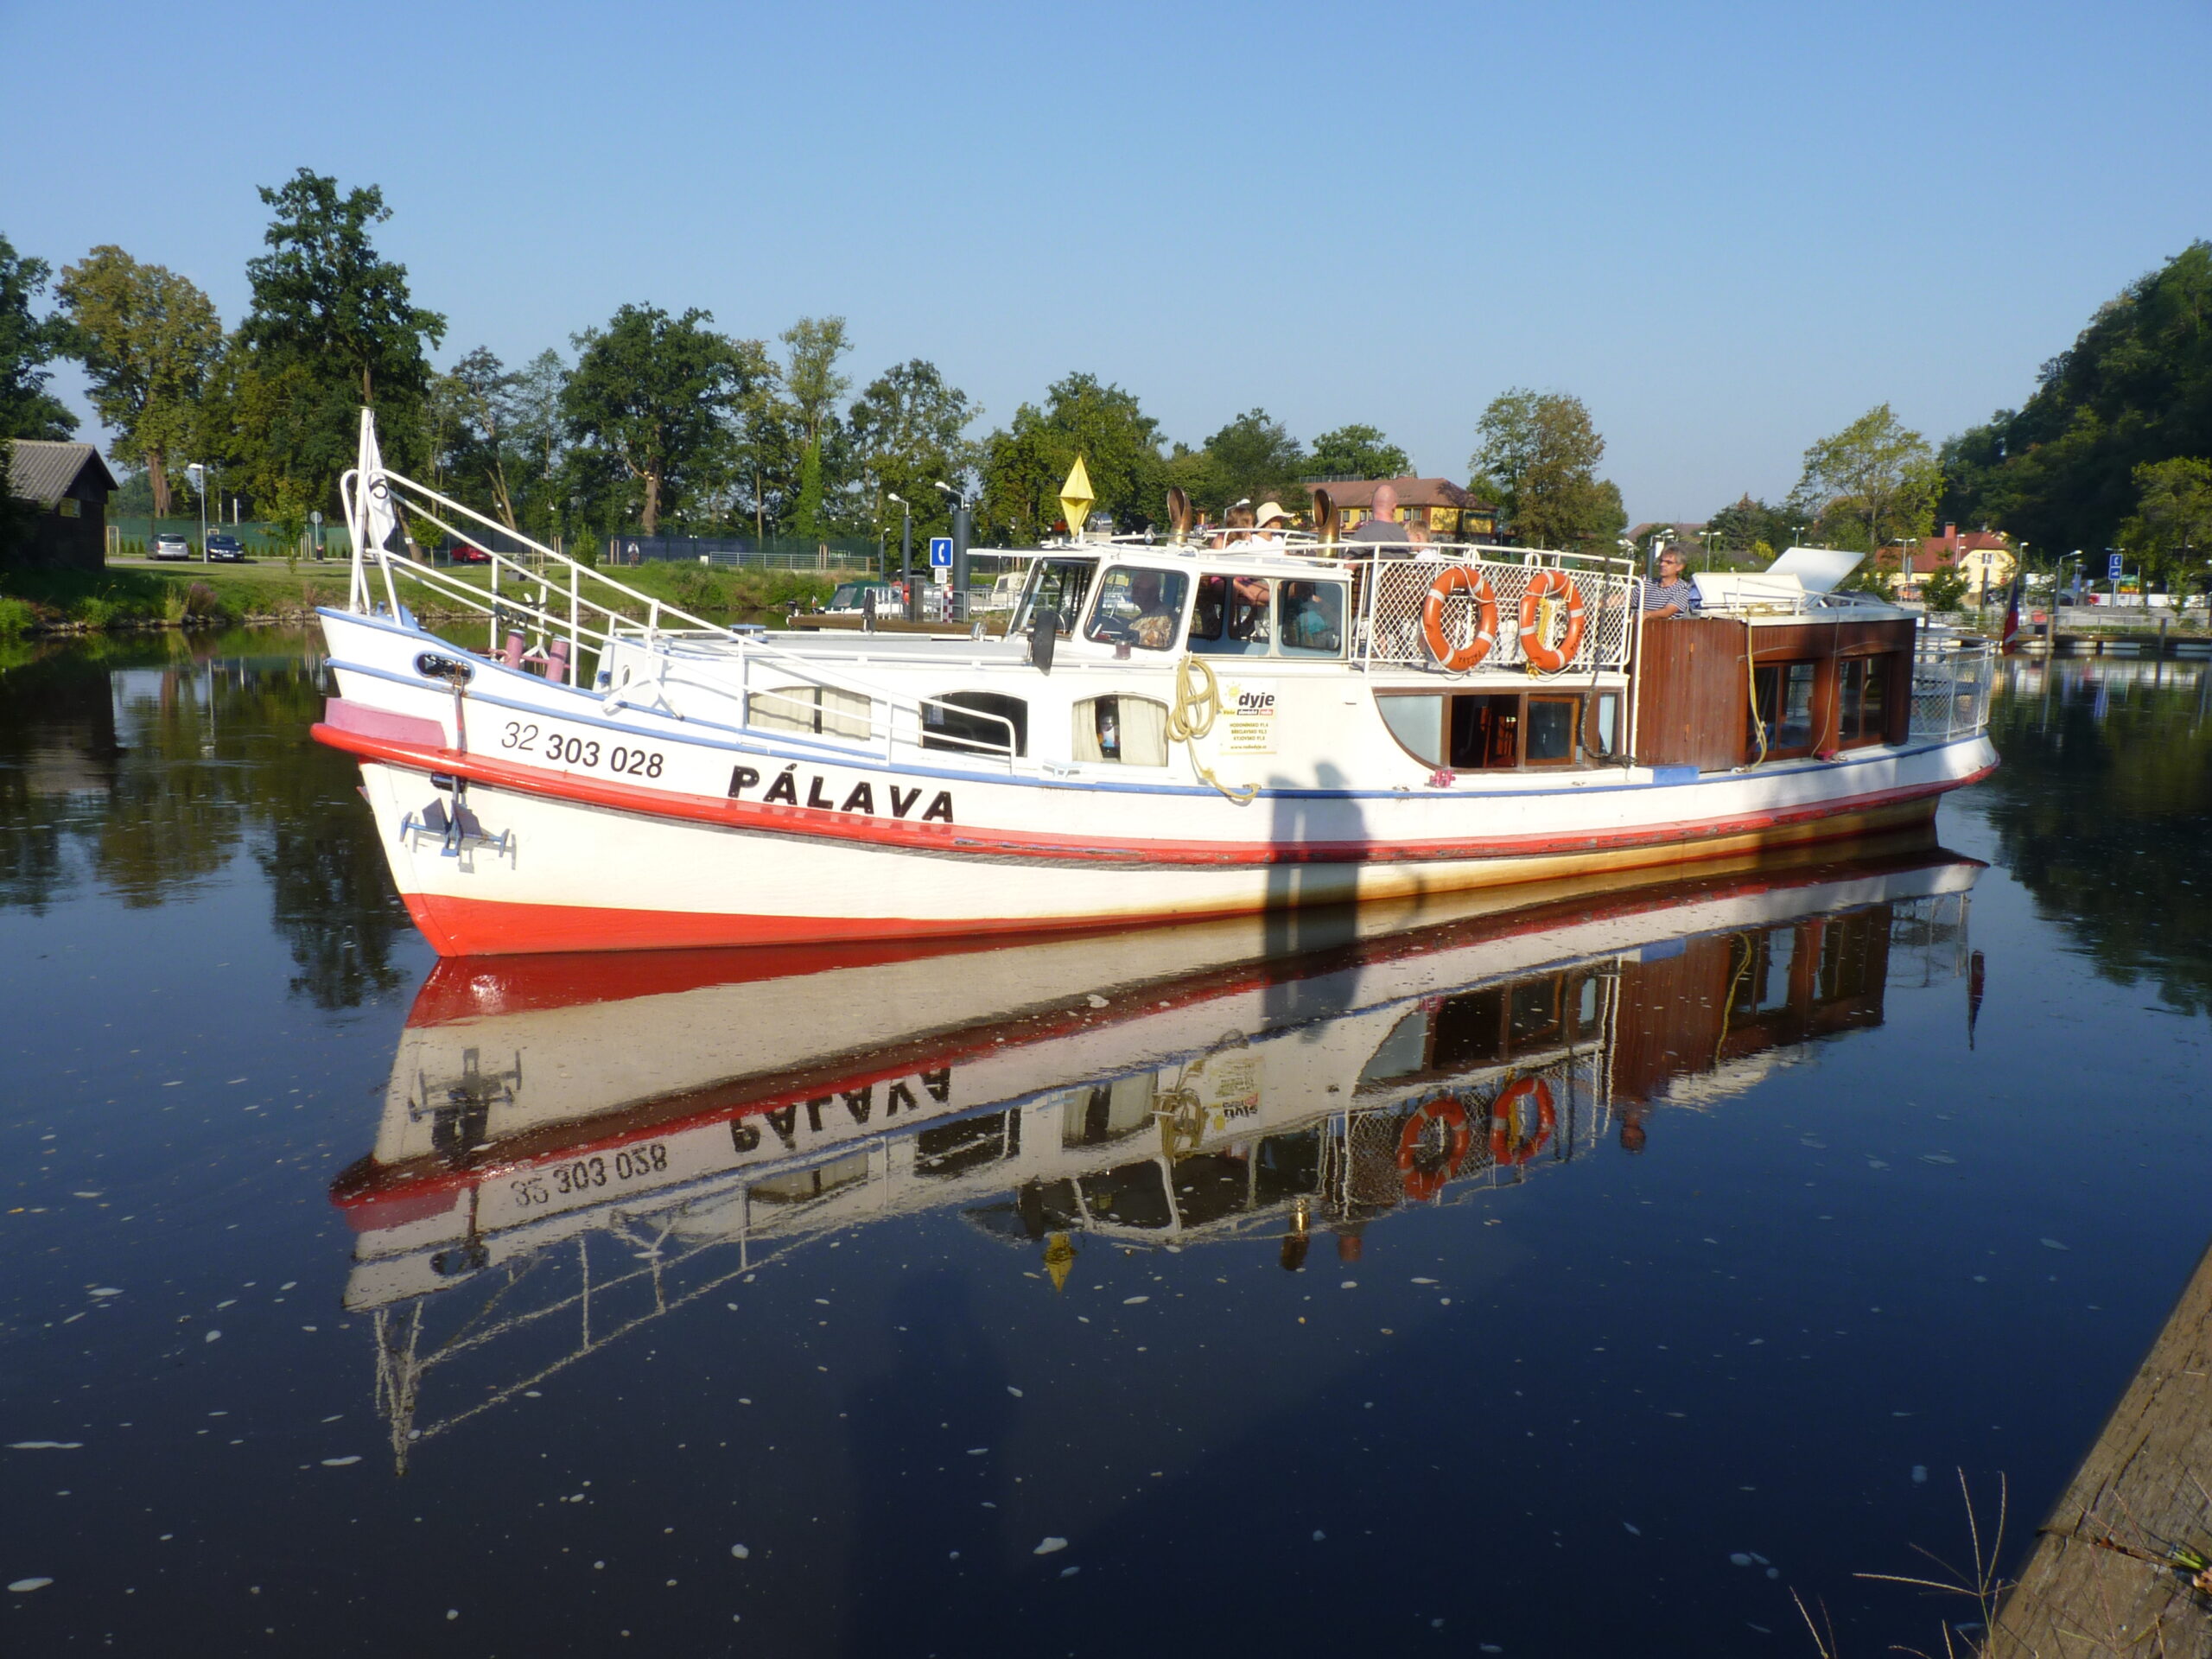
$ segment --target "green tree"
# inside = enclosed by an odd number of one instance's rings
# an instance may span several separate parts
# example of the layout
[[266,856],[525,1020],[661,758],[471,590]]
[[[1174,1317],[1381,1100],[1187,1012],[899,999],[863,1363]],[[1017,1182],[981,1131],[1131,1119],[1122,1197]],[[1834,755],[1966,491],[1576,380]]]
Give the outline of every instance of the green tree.
[[1923,537],[1929,532],[1942,478],[1936,455],[1920,433],[1904,428],[1887,403],[1877,405],[1842,430],[1817,441],[1804,454],[1803,473],[1792,498],[1816,514],[1825,533],[1840,545],[1872,554],[1890,541]]
[[1204,451],[1208,461],[1202,481],[1205,493],[1192,493],[1195,504],[1207,512],[1220,512],[1240,499],[1249,499],[1255,505],[1272,498],[1295,507],[1303,493],[1299,481],[1307,460],[1302,447],[1283,425],[1258,408],[1240,415],[1209,438]]
[[1767,562],[1777,550],[1786,549],[1796,541],[1807,523],[1803,516],[1787,505],[1774,505],[1745,493],[1736,502],[1713,515],[1707,526],[1707,549],[1713,558]]
[[982,411],[966,393],[947,384],[933,364],[918,358],[887,371],[862,390],[845,420],[849,439],[867,498],[865,505],[871,525],[886,527],[899,519],[886,497],[895,493],[911,506],[917,536],[925,536],[950,525],[950,509],[935,484],[941,480],[963,488],[976,463],[976,447],[963,435]]
[[0,236],[0,438],[67,439],[76,431],[77,419],[46,389],[51,374],[45,365],[64,353],[70,340],[66,321],[56,316],[38,316],[31,310],[50,276],[50,267],[43,260],[19,255],[4,236]]
[[283,186],[257,192],[274,213],[263,238],[270,251],[248,261],[252,303],[238,334],[241,359],[234,392],[234,437],[251,492],[266,501],[332,503],[336,479],[355,458],[359,409],[373,407],[385,453],[404,467],[424,457],[423,407],[432,378],[427,351],[443,339],[445,318],[411,302],[405,267],[381,257],[372,241],[371,228],[392,216],[373,185],[341,193],[336,180],[302,168]]
[[802,318],[780,336],[788,357],[784,378],[787,393],[798,412],[798,423],[807,445],[816,444],[851,382],[836,372],[836,362],[851,349],[843,317]]
[[62,272],[55,290],[70,324],[73,350],[86,368],[96,413],[117,435],[110,453],[116,460],[146,468],[156,516],[172,512],[172,473],[188,449],[214,365],[224,346],[224,332],[211,299],[189,280],[159,265],[142,264],[116,245],[101,245]]
[[761,373],[763,353],[758,341],[736,341],[711,329],[712,315],[695,307],[677,318],[654,307],[625,304],[606,327],[573,336],[580,358],[563,390],[563,407],[569,436],[579,449],[586,480],[626,511],[633,507],[645,534],[658,534],[663,517],[721,461],[733,410]]
[[1316,436],[1304,466],[1306,479],[1382,480],[1411,475],[1412,463],[1406,452],[1388,440],[1379,428],[1353,423]]
[[807,442],[801,454],[798,488],[793,519],[793,528],[803,539],[814,542],[823,532],[823,487],[821,442],[818,437]]
[[518,441],[522,376],[509,371],[490,348],[480,346],[464,355],[449,373],[441,378],[441,397],[450,420],[442,452],[442,467],[453,481],[452,493],[489,512],[514,531],[522,528],[516,512],[516,477],[531,460]]
[[1627,522],[1618,487],[1595,476],[1606,447],[1580,397],[1516,387],[1493,399],[1478,423],[1478,445],[1470,461],[1471,492],[1497,502],[1517,539],[1525,545],[1573,549],[1610,545]]
[[2137,466],[2133,475],[2138,492],[2136,511],[2120,525],[2120,543],[2136,555],[2146,574],[2162,578],[2178,588],[2191,583],[2212,586],[2212,461],[2196,458],[2179,457]]
[[1964,574],[1951,565],[1936,568],[1920,584],[1921,597],[1929,612],[1951,612],[1961,608],[1969,591],[1969,584]]
[[2071,347],[2041,365],[2035,392],[2018,410],[2005,410],[1944,445],[1944,516],[1960,522],[1992,522],[2044,549],[2099,548],[2115,543],[2120,524],[2137,508],[2139,466],[2174,459],[2212,454],[2212,243],[2198,240],[2100,308]]
[[1050,386],[1045,408],[1020,404],[1007,429],[993,433],[984,444],[981,518],[988,532],[1005,542],[1033,542],[1059,518],[1058,492],[1077,454],[1083,455],[1094,491],[1096,510],[1109,513],[1119,529],[1135,531],[1150,524],[1163,512],[1166,471],[1157,422],[1143,413],[1135,395],[1088,373],[1075,372]]

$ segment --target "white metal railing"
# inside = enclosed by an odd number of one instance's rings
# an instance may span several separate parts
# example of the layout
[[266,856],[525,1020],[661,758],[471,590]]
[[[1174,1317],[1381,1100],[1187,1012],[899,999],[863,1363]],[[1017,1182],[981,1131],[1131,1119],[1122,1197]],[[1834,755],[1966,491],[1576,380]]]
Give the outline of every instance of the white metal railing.
[[[801,707],[788,682],[842,695],[835,728],[818,722],[810,734],[844,743],[863,742],[887,762],[895,744],[951,749],[1011,765],[1019,747],[1014,725],[1008,718],[935,698],[900,693],[752,635],[715,624],[585,565],[404,475],[382,468],[372,474],[365,491],[358,470],[349,470],[340,481],[353,547],[349,607],[364,615],[376,610],[372,570],[381,579],[387,607],[395,618],[403,613],[394,577],[488,618],[487,657],[502,653],[501,630],[522,632],[531,660],[550,675],[559,664],[555,642],[566,644],[569,683],[578,681],[588,647],[602,668],[628,648],[644,652],[652,665],[645,678],[615,686],[604,673],[597,684],[609,709],[677,685],[739,701],[739,726],[752,727],[754,700],[784,721],[759,729],[791,732]],[[487,554],[488,586],[480,587],[453,571],[391,554],[366,532],[370,494],[398,500],[416,516]],[[718,663],[735,664],[736,680],[684,673],[677,653],[687,645],[713,648]],[[931,710],[963,726],[977,721],[1004,734],[997,742],[927,730]],[[490,534],[462,532],[439,511],[471,521]],[[516,542],[528,550],[529,564],[490,543]],[[501,572],[511,572],[519,587],[502,591]],[[771,687],[759,681],[770,673],[788,683]]]
[[[1519,634],[1522,606],[1531,582],[1540,571],[1563,571],[1583,602],[1583,636],[1558,673],[1586,673],[1626,666],[1633,655],[1640,587],[1629,562],[1620,558],[1473,545],[1409,544],[1376,548],[1376,561],[1363,567],[1363,654],[1368,664],[1424,666],[1434,660],[1422,632],[1422,614],[1431,588],[1451,563],[1470,564],[1487,582],[1498,611],[1494,641],[1477,666],[1485,669],[1523,669],[1529,665]],[[1472,642],[1479,625],[1478,606],[1463,589],[1446,600],[1441,620],[1446,641],[1462,647]],[[1538,601],[1562,618],[1570,601],[1563,595]],[[1314,543],[1289,550],[1344,556],[1345,546],[1325,550]]]
[[1923,635],[1916,649],[1913,668],[1910,734],[1913,739],[1936,741],[1973,735],[1986,728],[1995,677],[1997,646],[1986,639]]

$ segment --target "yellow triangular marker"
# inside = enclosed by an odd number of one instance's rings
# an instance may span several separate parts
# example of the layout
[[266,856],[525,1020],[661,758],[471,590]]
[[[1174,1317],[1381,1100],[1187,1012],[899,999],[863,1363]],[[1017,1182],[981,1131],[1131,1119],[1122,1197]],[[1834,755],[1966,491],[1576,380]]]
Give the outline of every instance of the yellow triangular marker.
[[1058,1232],[1049,1236],[1043,1259],[1056,1292],[1063,1291],[1076,1257],[1077,1252],[1068,1234]]
[[1071,537],[1080,538],[1095,498],[1084,460],[1078,454],[1062,487],[1059,498]]

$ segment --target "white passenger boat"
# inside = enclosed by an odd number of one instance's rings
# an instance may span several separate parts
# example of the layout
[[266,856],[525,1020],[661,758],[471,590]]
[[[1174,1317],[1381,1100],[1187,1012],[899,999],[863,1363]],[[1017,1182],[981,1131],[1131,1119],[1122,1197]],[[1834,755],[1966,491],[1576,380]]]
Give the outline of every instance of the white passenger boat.
[[[803,632],[717,627],[522,538],[383,467],[365,411],[359,466],[344,482],[354,556],[348,607],[321,613],[338,690],[315,737],[356,757],[399,893],[443,955],[938,938],[1084,929],[1442,892],[1713,857],[1926,822],[1942,794],[1988,772],[1989,648],[1925,636],[1913,613],[1778,573],[1756,582],[1713,582],[1705,618],[1645,621],[1636,580],[1622,562],[1481,547],[1354,548],[1315,542],[1265,548],[1090,540],[1039,553],[1001,638]],[[400,508],[493,550],[489,590],[389,548]],[[489,615],[482,652],[450,645],[415,620],[402,584]]]

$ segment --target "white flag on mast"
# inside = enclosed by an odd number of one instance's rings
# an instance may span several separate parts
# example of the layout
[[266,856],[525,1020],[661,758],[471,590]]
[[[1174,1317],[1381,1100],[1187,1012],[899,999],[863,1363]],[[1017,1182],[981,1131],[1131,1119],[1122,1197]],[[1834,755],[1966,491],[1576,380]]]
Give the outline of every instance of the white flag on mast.
[[365,408],[362,410],[357,478],[364,550],[383,551],[397,521],[377,441],[372,411]]

